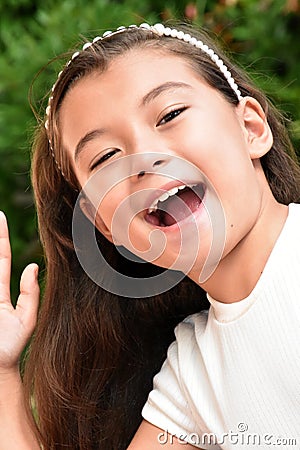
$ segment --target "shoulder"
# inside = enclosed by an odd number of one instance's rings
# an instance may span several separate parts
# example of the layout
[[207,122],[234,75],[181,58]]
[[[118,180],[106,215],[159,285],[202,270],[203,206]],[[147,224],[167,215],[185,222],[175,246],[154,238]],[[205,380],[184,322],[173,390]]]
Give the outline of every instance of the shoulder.
[[[195,398],[203,397],[201,393],[203,384],[206,386],[205,379],[205,367],[201,353],[201,349],[198,344],[198,337],[205,333],[208,316],[208,312],[201,312],[187,317],[184,321],[177,325],[175,331],[176,339],[169,347],[167,357],[159,373],[154,377],[153,384],[153,388],[143,409],[142,415],[149,422],[177,436],[188,436],[189,433],[206,431],[205,425],[199,416],[198,403]],[[198,383],[201,378],[202,383]]]
[[288,214],[286,220],[282,229],[278,237],[269,259],[267,265],[267,269],[269,268],[276,269],[280,272],[282,265],[286,263],[289,264],[292,262],[291,257],[293,260],[292,266],[299,267],[300,257],[299,259],[300,243],[299,235],[300,219],[300,204],[292,203],[288,205]]
[[175,331],[176,338],[179,333],[184,333],[188,334],[196,332],[194,331],[198,331],[200,332],[204,330],[206,326],[208,318],[209,312],[209,310],[205,310],[195,314],[188,316],[181,322],[176,326]]
[[281,261],[281,264],[284,260],[286,263],[291,262],[290,258],[294,259],[293,260],[293,265],[299,267],[300,257],[299,258],[300,244],[300,232],[299,234],[300,226],[300,204],[292,203],[288,205],[288,215],[283,228],[278,238],[272,253],[277,256],[276,260],[277,262]]
[[183,346],[186,350],[188,344],[196,343],[198,340],[198,338],[204,334],[208,323],[209,311],[204,311],[189,316],[176,326],[175,331],[176,340],[173,344],[173,348],[175,345],[179,346]]
[[288,205],[288,218],[286,222],[287,227],[288,226],[292,226],[295,224],[299,224],[300,220],[300,204],[296,203],[292,203]]
[[199,341],[205,333],[209,315],[207,310],[203,312],[191,315],[178,324],[175,330],[175,334],[176,338],[168,348],[167,357],[159,373],[154,378],[154,387],[162,391],[167,390],[173,385],[172,389],[175,390],[175,385],[177,393],[181,390],[186,383],[186,379],[190,379],[195,370],[200,370],[202,358],[199,345]]
[[[203,338],[206,334],[209,317],[210,316],[209,311],[202,311],[202,312],[195,314],[189,316],[176,326],[175,331],[175,340],[169,347],[166,360],[161,372],[167,374],[170,378],[170,371],[176,376],[177,382],[185,384],[185,380],[191,378],[192,372],[199,371],[203,361],[202,354],[202,344]],[[193,368],[191,373],[191,367]]]

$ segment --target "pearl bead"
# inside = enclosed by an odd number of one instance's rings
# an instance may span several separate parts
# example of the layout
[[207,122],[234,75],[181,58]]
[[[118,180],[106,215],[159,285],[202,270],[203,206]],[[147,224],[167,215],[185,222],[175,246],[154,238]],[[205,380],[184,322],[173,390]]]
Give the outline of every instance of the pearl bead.
[[71,60],[74,60],[80,53],[81,52],[77,51],[72,55]]
[[147,23],[142,23],[140,26],[140,28],[142,28],[150,30],[151,28],[149,24]]
[[185,42],[189,42],[191,38],[191,35],[189,34],[185,34],[183,39]]
[[84,44],[82,48],[83,51],[90,47],[91,45],[92,47],[92,43],[90,42],[88,42]]
[[156,24],[155,24],[153,28],[154,28],[154,30],[159,34],[157,35],[163,36],[165,28],[162,24],[158,23]]

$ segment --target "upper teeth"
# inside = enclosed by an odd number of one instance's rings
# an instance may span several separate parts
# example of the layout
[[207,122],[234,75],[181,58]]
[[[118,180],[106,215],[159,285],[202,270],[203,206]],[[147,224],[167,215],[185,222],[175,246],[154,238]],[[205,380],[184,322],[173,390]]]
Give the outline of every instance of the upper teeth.
[[150,206],[148,210],[148,212],[149,214],[156,211],[157,209],[158,202],[162,202],[166,200],[171,196],[175,195],[180,190],[182,190],[186,188],[187,187],[191,188],[197,185],[198,184],[193,184],[189,185],[183,185],[175,187],[167,191],[166,191],[159,197],[155,200],[153,202]]

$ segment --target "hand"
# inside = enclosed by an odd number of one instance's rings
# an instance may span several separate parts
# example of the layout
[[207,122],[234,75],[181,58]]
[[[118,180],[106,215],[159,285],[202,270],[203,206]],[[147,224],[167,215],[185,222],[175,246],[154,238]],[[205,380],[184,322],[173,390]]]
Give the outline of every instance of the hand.
[[22,352],[35,327],[39,300],[39,287],[37,279],[38,267],[36,264],[31,264],[26,267],[22,274],[20,284],[20,293],[15,309],[11,303],[10,294],[11,258],[11,253],[7,223],[4,213],[0,211],[0,374],[8,374],[14,371],[18,368],[19,359]]

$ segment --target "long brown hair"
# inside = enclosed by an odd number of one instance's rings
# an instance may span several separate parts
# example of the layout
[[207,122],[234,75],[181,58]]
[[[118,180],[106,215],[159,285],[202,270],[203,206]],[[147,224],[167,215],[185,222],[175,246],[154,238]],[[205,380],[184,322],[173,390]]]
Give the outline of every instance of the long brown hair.
[[[141,420],[141,410],[152,385],[152,377],[159,369],[165,357],[168,346],[174,338],[173,329],[185,316],[209,308],[205,294],[196,284],[185,278],[169,292],[146,299],[126,299],[105,291],[89,278],[79,264],[72,241],[72,215],[80,187],[60,143],[59,126],[59,108],[68,89],[80,78],[94,71],[105,71],[112,59],[134,48],[151,48],[162,53],[175,54],[186,60],[197,74],[222,93],[230,103],[237,104],[236,96],[214,63],[200,50],[186,43],[170,37],[161,37],[145,30],[131,29],[98,42],[85,50],[64,69],[53,93],[49,132],[48,136],[42,123],[37,132],[33,148],[32,180],[35,194],[41,240],[45,250],[46,268],[46,283],[38,324],[26,366],[24,380],[29,400],[33,393],[38,416],[38,436],[45,450],[54,449],[90,450],[94,449],[121,450],[127,447]],[[282,117],[242,70],[235,66],[216,46],[206,34],[184,26],[176,28],[189,32],[212,48],[223,59],[236,81],[243,96],[249,95],[257,99],[264,109],[274,137],[274,146],[262,159],[263,169],[276,199],[283,203],[298,202],[300,198],[300,173]],[[149,276],[160,270],[149,264],[140,264],[127,260],[98,232],[97,239],[102,252],[110,264],[118,270],[139,276]],[[47,137],[50,138],[59,167],[54,160]],[[86,227],[92,226],[86,219]]]

